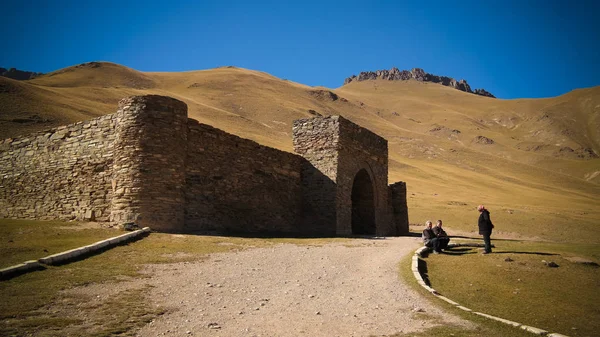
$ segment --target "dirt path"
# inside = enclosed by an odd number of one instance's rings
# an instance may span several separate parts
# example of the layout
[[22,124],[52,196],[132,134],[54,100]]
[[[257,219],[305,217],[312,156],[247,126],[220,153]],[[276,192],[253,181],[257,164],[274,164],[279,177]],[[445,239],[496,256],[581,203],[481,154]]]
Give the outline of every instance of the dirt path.
[[410,254],[418,247],[420,239],[403,237],[380,239],[356,239],[347,244],[330,244],[323,246],[300,246],[285,244],[267,248],[250,249],[238,252],[212,255],[209,260],[202,262],[151,266],[148,272],[154,276],[146,281],[153,285],[151,296],[155,304],[169,308],[169,312],[141,329],[137,336],[356,336],[383,335],[421,330],[432,326],[434,315],[437,323],[470,324],[437,308],[428,299],[418,294],[398,279],[398,263],[405,255]]

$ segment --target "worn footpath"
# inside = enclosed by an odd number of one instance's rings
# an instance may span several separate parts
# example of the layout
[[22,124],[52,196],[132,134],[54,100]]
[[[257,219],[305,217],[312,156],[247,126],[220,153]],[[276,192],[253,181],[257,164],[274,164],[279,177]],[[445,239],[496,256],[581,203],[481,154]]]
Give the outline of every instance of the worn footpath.
[[418,238],[400,237],[375,239],[354,239],[344,243],[327,244],[322,246],[283,244],[271,247],[250,249],[237,252],[211,255],[209,259],[201,262],[149,266],[147,271],[152,277],[143,281],[151,285],[152,305],[169,308],[167,313],[139,330],[137,336],[354,336],[385,335],[423,330],[437,324],[455,324],[467,327],[470,323],[447,313],[431,302],[435,300],[420,295],[401,280],[398,275],[399,261],[408,254],[412,254],[421,242]]

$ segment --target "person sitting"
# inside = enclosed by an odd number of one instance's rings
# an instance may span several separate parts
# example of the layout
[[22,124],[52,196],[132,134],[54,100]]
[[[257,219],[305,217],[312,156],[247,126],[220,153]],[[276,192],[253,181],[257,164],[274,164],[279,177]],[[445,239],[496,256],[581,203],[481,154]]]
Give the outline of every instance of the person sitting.
[[422,234],[422,238],[424,243],[427,247],[433,248],[434,252],[434,253],[439,254],[441,251],[439,247],[439,240],[432,228],[432,222],[427,220],[426,224],[426,228],[423,232]]
[[450,239],[447,234],[442,228],[442,220],[437,220],[437,222],[436,226],[432,228],[432,230],[439,242],[439,249],[442,250],[446,249],[449,243]]

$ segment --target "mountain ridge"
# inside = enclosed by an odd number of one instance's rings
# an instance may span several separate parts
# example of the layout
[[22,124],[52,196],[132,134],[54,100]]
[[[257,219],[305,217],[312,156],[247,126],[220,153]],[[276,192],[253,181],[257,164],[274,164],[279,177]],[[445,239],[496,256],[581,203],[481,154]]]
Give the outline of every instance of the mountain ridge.
[[14,68],[9,68],[7,69],[0,67],[0,76],[10,78],[16,80],[22,81],[23,80],[29,80],[37,77],[43,75],[43,73],[34,72],[21,70]]
[[458,90],[492,98],[496,98],[494,95],[484,89],[478,89],[472,90],[466,80],[462,79],[458,81],[451,77],[434,75],[426,72],[420,68],[414,68],[410,71],[406,70],[400,70],[394,67],[389,70],[381,70],[360,72],[359,75],[352,75],[344,80],[344,85],[345,85],[353,81],[361,81],[378,79],[389,80],[408,80],[413,79],[418,81],[438,83],[442,85],[452,87]]

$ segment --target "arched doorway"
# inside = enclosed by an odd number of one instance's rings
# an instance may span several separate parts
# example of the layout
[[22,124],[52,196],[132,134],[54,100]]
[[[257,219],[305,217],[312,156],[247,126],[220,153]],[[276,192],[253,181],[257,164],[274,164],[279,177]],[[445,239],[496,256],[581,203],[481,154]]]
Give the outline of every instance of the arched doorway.
[[352,201],[352,234],[359,235],[374,235],[376,231],[375,220],[374,197],[374,191],[373,184],[369,175],[365,169],[361,169],[356,176],[353,183],[351,199]]

